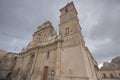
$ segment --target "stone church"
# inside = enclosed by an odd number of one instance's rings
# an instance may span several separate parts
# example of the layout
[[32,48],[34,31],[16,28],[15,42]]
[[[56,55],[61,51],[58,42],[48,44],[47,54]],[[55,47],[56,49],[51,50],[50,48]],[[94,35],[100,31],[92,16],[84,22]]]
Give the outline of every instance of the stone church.
[[100,76],[96,61],[95,60],[91,54],[89,50],[85,45],[85,43],[83,39],[81,31],[81,27],[79,23],[79,20],[77,16],[78,14],[76,10],[73,2],[70,2],[62,8],[60,10],[60,17],[59,32],[58,36],[54,29],[51,22],[49,21],[45,22],[37,28],[37,31],[33,34],[33,38],[32,40],[25,49],[22,50],[17,56],[16,63],[13,69],[9,75],[12,79],[17,80],[100,80]]

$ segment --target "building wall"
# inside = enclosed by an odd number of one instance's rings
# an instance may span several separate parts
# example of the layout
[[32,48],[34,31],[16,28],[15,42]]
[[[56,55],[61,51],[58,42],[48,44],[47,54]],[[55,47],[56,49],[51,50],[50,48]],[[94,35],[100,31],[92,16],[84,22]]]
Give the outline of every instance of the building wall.
[[116,80],[120,80],[120,70],[102,70],[101,72],[102,76],[102,80],[110,80],[115,79]]
[[104,63],[100,70],[102,76],[102,80],[120,80],[120,65],[119,67],[120,63],[119,64],[120,60],[120,56],[114,58],[110,61],[112,62],[104,62]]
[[12,71],[16,63],[17,58],[17,54],[9,52],[5,54],[1,60],[0,65],[0,78],[10,78],[10,77],[12,73]]
[[1,60],[7,52],[8,51],[2,50],[0,48],[0,62]]

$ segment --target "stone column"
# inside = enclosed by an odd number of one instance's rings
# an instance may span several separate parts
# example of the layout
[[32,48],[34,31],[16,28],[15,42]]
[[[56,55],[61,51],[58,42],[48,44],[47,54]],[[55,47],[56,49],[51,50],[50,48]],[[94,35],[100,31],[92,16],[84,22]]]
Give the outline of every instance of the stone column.
[[61,42],[58,42],[57,45],[57,49],[56,62],[56,67],[55,76],[55,80],[61,80]]

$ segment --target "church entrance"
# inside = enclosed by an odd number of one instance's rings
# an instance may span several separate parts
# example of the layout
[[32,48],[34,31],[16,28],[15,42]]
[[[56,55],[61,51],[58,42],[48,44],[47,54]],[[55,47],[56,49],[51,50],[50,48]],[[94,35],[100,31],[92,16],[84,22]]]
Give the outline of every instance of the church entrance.
[[46,66],[45,65],[44,70],[43,80],[48,80],[48,75],[49,69],[48,71],[48,66]]

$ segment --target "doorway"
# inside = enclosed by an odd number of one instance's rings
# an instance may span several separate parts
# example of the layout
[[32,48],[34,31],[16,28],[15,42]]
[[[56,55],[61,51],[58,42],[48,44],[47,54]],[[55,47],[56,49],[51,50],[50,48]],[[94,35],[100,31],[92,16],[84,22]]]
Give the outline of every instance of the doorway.
[[44,70],[43,80],[48,80],[48,75],[49,69],[48,71],[48,66],[46,66],[45,65]]

